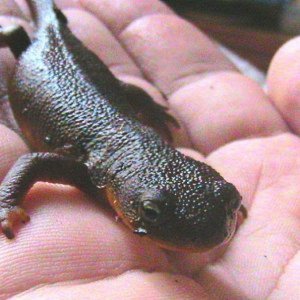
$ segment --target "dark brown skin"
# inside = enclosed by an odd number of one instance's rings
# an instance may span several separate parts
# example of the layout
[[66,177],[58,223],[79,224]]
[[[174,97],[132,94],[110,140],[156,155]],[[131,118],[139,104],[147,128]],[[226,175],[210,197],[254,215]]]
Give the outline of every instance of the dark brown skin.
[[12,226],[15,220],[28,221],[28,217],[19,206],[30,188],[38,181],[72,184],[97,198],[97,193],[104,189],[112,206],[125,223],[137,234],[145,235],[158,242],[160,246],[172,249],[205,251],[230,239],[236,230],[237,215],[241,207],[241,196],[233,185],[225,181],[217,172],[207,165],[187,157],[177,151],[167,143],[148,125],[150,120],[154,128],[163,127],[165,137],[170,135],[166,123],[173,119],[143,91],[123,83],[116,79],[104,64],[78,41],[68,29],[66,20],[62,13],[53,7],[52,1],[28,1],[34,16],[37,27],[35,38],[31,43],[24,29],[4,30],[0,36],[0,45],[9,46],[18,60],[14,76],[9,86],[9,94],[11,106],[22,133],[34,153],[20,158],[5,178],[0,188],[0,224],[5,235],[9,238],[13,238]]

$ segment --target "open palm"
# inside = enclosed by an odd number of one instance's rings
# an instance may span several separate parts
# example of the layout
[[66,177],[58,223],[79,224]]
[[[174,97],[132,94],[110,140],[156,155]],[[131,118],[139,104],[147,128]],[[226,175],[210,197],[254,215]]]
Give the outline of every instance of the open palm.
[[[219,51],[216,45],[194,27],[177,16],[163,4],[155,0],[64,0],[56,2],[64,11],[69,20],[69,25],[73,32],[110,67],[114,74],[123,80],[141,86],[159,102],[167,105],[182,125],[180,130],[173,129],[175,144],[188,154],[211,164],[229,181],[233,182],[241,192],[249,214],[229,246],[206,254],[176,253],[159,249],[152,243],[134,235],[120,223],[116,222],[112,211],[89,201],[88,197],[71,187],[42,184],[36,185],[23,204],[31,217],[31,222],[18,230],[16,239],[10,242],[0,235],[0,300],[15,295],[19,299],[242,299],[300,299],[300,140],[297,135],[300,131],[300,39],[294,39],[284,46],[275,57],[269,72],[269,98],[257,84],[237,72],[235,68]],[[2,179],[13,162],[22,154],[28,150],[18,135],[1,124],[0,131],[0,175]],[[14,62],[8,50],[0,51],[0,87],[2,93]],[[14,18],[0,17],[0,24],[4,25],[11,21],[20,23],[30,30],[30,26],[23,20],[13,4],[13,0],[4,0],[2,10],[9,8]],[[23,1],[18,0],[19,5],[27,12]],[[161,96],[160,91],[166,95],[167,101]]]

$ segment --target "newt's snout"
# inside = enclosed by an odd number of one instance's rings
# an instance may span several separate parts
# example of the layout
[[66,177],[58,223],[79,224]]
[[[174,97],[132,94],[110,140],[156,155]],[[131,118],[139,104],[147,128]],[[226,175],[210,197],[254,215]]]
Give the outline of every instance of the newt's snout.
[[226,182],[224,184],[224,180],[220,181],[219,183],[218,180],[214,186],[214,196],[220,200],[227,208],[227,210],[233,212],[240,208],[241,202],[241,197],[239,193],[233,184]]
[[158,241],[161,246],[165,246],[166,248],[197,251],[204,251],[209,250],[230,240],[235,233],[239,208],[241,201],[241,196],[233,185],[223,180],[221,183],[223,186],[209,193],[205,192],[196,196],[188,198],[184,201],[180,200],[174,203],[178,204],[174,207],[170,206],[169,211],[164,213],[171,217],[157,226],[146,226],[150,236],[154,239]]
[[[227,241],[232,237],[235,232],[237,225],[238,212],[241,206],[242,197],[234,186],[234,185],[223,180],[221,183],[221,188],[215,190],[214,195],[213,201],[219,202],[220,208],[216,207],[215,211],[211,211],[211,217],[216,219],[215,224],[215,230],[212,230],[213,232],[211,239],[211,243],[217,245]],[[214,223],[212,220],[212,224]]]
[[[176,158],[169,161],[167,167],[160,173],[156,170],[155,176],[156,180],[144,182],[144,189],[140,195],[134,195],[134,198],[128,199],[125,203],[130,204],[134,203],[134,206],[128,205],[132,208],[130,217],[135,233],[148,237],[156,241],[160,246],[171,249],[181,250],[206,251],[229,240],[233,235],[236,229],[237,223],[238,211],[241,205],[241,196],[235,187],[230,183],[225,180],[214,170],[205,164],[192,160],[177,153]],[[126,190],[133,190],[132,186]]]

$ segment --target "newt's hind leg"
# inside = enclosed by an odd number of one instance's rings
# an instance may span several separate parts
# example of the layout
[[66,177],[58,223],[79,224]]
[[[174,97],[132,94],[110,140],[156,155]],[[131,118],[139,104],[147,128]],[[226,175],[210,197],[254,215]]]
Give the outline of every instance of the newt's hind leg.
[[27,33],[23,27],[15,25],[11,25],[13,26],[1,27],[0,25],[0,48],[3,47],[9,47],[16,58],[17,58],[28,48],[31,43],[31,41]]
[[176,119],[172,116],[167,113],[167,108],[164,107],[156,103],[145,91],[138,87],[133,85],[122,83],[124,88],[128,103],[132,106],[134,112],[140,121],[145,124],[151,126],[159,132],[161,132],[167,140],[172,141],[172,136],[167,124],[171,124],[179,129],[180,126]]
[[31,153],[23,156],[18,160],[6,176],[3,181],[0,187],[0,227],[7,238],[12,239],[14,236],[13,229],[13,224],[17,221],[28,222],[29,218],[23,209],[19,206],[27,193],[34,184],[39,181],[68,184],[75,186],[84,191],[93,191],[94,187],[90,180],[87,167],[83,164],[71,159],[58,154],[50,153]]

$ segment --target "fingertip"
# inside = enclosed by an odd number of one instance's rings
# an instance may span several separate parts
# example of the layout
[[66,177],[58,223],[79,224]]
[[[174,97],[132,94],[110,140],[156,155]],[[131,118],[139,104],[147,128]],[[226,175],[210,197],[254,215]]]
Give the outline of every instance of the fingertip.
[[[99,1],[89,0],[81,0],[79,1],[84,9],[91,12],[106,24],[114,34],[116,37],[130,24],[135,20],[148,15],[159,14],[173,14],[172,10],[165,4],[161,1],[155,0],[120,0],[116,1],[106,0]],[[116,16],[118,17],[116,21]]]
[[296,37],[285,44],[278,50],[273,59],[270,66],[267,79],[268,87],[268,92],[271,99],[289,125],[292,130],[299,134],[300,132],[300,75],[299,71],[300,67],[300,37]]
[[197,151],[190,148],[186,148],[180,147],[182,148],[178,148],[179,151],[185,155],[194,159],[198,161],[200,161],[204,162],[205,161],[205,157],[202,154]]
[[267,136],[279,132],[287,130],[286,126],[278,112],[274,108],[261,88],[257,83],[243,75],[236,72],[228,71],[208,73],[200,79],[180,89],[170,97],[169,101],[170,105],[178,116],[183,122],[194,146],[203,153],[207,154],[230,142],[241,139],[257,136]]

